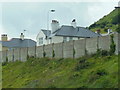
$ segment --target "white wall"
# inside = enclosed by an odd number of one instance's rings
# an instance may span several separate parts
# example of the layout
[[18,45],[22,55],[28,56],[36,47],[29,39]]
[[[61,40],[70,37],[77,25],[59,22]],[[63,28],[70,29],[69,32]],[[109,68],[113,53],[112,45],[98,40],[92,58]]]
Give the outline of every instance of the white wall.
[[40,31],[37,36],[36,38],[37,42],[37,46],[41,46],[39,44],[39,38],[42,38],[43,36],[43,44],[47,45],[45,44],[47,44],[47,40],[45,39],[46,37],[42,31]]
[[52,42],[50,43],[56,43],[63,42],[63,37],[58,36],[54,36],[53,38],[52,36]]

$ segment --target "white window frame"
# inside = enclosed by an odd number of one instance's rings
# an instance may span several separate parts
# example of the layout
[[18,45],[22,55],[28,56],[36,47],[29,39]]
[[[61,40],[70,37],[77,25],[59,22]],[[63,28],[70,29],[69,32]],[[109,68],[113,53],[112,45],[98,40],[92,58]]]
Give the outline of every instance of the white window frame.
[[69,41],[72,41],[73,39],[73,37],[69,37]]
[[67,37],[63,37],[63,42],[67,42]]
[[43,45],[43,37],[42,37],[40,38],[39,39],[39,45]]

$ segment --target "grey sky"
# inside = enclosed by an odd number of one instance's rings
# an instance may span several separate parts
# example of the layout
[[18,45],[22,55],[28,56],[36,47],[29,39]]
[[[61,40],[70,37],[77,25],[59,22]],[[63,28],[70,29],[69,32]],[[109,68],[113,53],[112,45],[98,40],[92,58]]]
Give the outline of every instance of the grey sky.
[[[57,19],[60,23],[60,25],[70,25],[71,22],[74,17],[77,21],[77,25],[80,26],[88,26],[101,18],[111,12],[118,3],[116,2],[29,2],[19,2],[21,3],[15,2],[9,2],[11,3],[5,2],[7,3],[2,3],[0,6],[0,12],[2,12],[2,17],[0,14],[2,21],[0,24],[0,34],[7,33],[9,38],[9,39],[15,37],[19,37],[20,33],[23,32],[24,29],[27,30],[25,34],[25,36],[35,40],[36,37],[41,28],[46,29],[47,27],[47,14],[48,10],[53,9],[57,10],[54,12],[56,13],[50,13],[49,23],[50,23],[52,19]],[[50,29],[50,26],[49,27]]]

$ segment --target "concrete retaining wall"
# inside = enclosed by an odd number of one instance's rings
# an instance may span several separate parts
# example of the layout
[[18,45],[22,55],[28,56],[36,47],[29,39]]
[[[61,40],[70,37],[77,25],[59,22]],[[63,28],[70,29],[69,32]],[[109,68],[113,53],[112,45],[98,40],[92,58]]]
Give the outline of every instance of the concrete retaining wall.
[[66,58],[73,58],[73,47],[74,49],[73,42],[75,41],[71,41],[63,43],[63,57]]
[[75,58],[78,58],[85,55],[85,39],[80,39],[82,40],[75,40],[74,43],[75,56]]
[[2,54],[2,62],[6,62],[7,60],[7,51],[3,51]]
[[7,55],[8,57],[8,62],[14,61],[14,57],[13,54],[14,56],[14,51],[13,50],[9,50]]
[[21,51],[21,56],[20,60],[24,62],[25,61],[27,60],[28,50],[28,48],[22,48],[20,49]]
[[46,52],[46,57],[48,57],[52,58],[53,46],[53,44],[48,44],[50,45],[45,45],[43,51],[44,49],[45,54]]
[[20,60],[20,55],[21,57],[20,53],[21,55],[20,50],[20,48],[15,48],[14,51],[14,61],[19,60]]
[[28,56],[31,57],[35,57],[36,55],[36,47],[29,47],[28,50]]
[[109,51],[110,50],[111,38],[109,35],[107,36],[105,36],[99,37],[99,42],[98,43],[99,49],[105,50]]
[[40,46],[36,47],[36,57],[41,58],[43,57],[43,46]]
[[[111,43],[111,37],[109,35],[107,36],[92,38],[83,39],[72,41],[67,42],[63,43],[50,44],[48,45],[39,46],[35,48],[36,47],[26,48],[17,48],[13,50],[5,51],[4,50],[1,54],[0,52],[0,62],[6,62],[7,58],[8,58],[9,63],[10,61],[14,61],[18,60],[25,61],[27,60],[27,56],[32,56],[40,58],[44,57],[43,56],[44,51],[46,53],[46,57],[52,58],[53,54],[53,50],[54,50],[55,58],[78,58],[85,55],[87,51],[87,54],[91,54],[96,53],[97,49],[108,50],[109,52]],[[120,34],[114,34],[114,41],[116,45],[116,50],[115,52],[117,55],[120,50]]]
[[117,55],[120,51],[120,34],[116,34],[118,33],[114,34],[114,40],[116,47],[115,55],[116,53]]
[[53,45],[53,49],[55,53],[55,57],[58,58],[63,58],[63,43],[57,43]]
[[93,54],[97,52],[98,46],[98,37],[94,37],[96,38],[86,38],[86,53],[89,54]]
[[0,64],[2,61],[2,51],[0,51]]

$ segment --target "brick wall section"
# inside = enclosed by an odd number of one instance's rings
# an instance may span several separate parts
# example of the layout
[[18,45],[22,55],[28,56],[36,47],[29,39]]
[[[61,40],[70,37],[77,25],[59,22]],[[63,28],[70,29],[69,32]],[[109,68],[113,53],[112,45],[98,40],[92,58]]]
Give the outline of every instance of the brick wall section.
[[109,35],[107,36],[99,37],[99,39],[98,43],[99,49],[105,50],[109,51],[110,50],[111,38]]
[[57,43],[53,45],[53,49],[55,53],[55,58],[63,58],[63,43]]
[[44,48],[44,52],[46,53],[46,57],[48,57],[52,58],[53,45],[54,44],[48,44],[50,45],[45,45]]
[[75,56],[75,58],[78,58],[85,55],[85,39],[80,39],[82,40],[75,40],[74,43]]
[[9,50],[8,53],[7,57],[8,55],[8,62],[10,62],[14,60],[14,55],[13,57],[14,53],[14,50]]
[[43,46],[39,46],[37,47],[36,48],[36,57],[38,58],[42,58],[43,56]]
[[73,58],[73,46],[74,48],[73,44],[74,46],[74,41],[71,41],[63,43],[63,57],[66,58]]
[[22,48],[20,49],[21,55],[21,56],[20,60],[24,62],[25,61],[27,60],[28,50],[28,48]]

